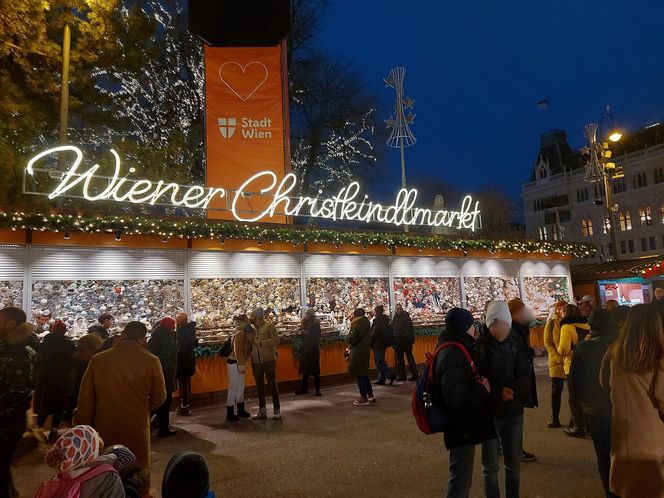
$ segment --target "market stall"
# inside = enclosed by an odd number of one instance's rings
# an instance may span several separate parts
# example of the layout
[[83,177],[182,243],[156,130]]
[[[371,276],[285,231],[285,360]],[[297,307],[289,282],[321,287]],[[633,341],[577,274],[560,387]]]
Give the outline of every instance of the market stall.
[[322,322],[321,364],[323,377],[346,374],[346,363],[343,356],[350,315],[357,306],[369,310],[381,303],[390,314],[398,302],[412,315],[416,330],[415,358],[423,363],[426,351],[433,351],[447,310],[455,306],[466,306],[479,318],[486,301],[520,296],[541,315],[550,303],[569,293],[569,273],[566,255],[492,254],[486,251],[450,252],[412,248],[316,244],[306,247],[272,241],[230,241],[224,244],[198,240],[193,244],[178,240],[165,241],[127,237],[119,241],[106,234],[73,236],[64,240],[57,233],[31,233],[31,243],[23,243],[17,232],[0,231],[7,244],[0,246],[0,306],[15,305],[23,307],[30,316],[47,309],[53,317],[65,319],[72,337],[83,334],[102,312],[113,314],[118,328],[133,319],[150,324],[164,316],[171,316],[186,310],[197,323],[200,336],[198,372],[193,382],[194,393],[209,393],[226,389],[226,362],[217,352],[231,331],[233,316],[261,307],[267,310],[281,337],[277,375],[281,382],[299,378],[299,321],[305,307],[313,307]]

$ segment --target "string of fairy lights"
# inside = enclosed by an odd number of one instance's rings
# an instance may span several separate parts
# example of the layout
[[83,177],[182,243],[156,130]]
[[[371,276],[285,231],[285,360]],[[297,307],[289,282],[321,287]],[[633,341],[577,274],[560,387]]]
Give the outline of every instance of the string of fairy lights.
[[197,219],[178,220],[138,217],[132,215],[118,216],[89,216],[69,214],[43,214],[24,212],[0,212],[0,229],[44,231],[62,233],[67,240],[72,232],[99,233],[115,234],[116,241],[127,235],[143,235],[160,236],[165,243],[171,238],[205,239],[216,240],[222,245],[227,239],[246,240],[256,240],[260,246],[264,242],[291,243],[295,246],[311,243],[328,243],[336,245],[386,246],[390,249],[401,247],[447,251],[462,251],[485,250],[491,253],[548,254],[572,255],[576,257],[586,257],[595,253],[595,247],[590,244],[527,240],[499,240],[472,238],[454,238],[434,235],[430,236],[404,233],[376,233],[357,231],[340,231],[329,229],[305,227],[301,228],[281,226],[269,227],[228,222]]

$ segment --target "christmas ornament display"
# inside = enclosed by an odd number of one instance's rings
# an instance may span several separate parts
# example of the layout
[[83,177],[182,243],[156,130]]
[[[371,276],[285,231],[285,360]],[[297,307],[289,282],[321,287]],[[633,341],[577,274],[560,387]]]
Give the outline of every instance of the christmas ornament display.
[[399,277],[394,279],[394,286],[395,304],[401,304],[410,315],[415,327],[424,327],[441,326],[444,322],[445,315],[450,308],[461,306],[461,282],[459,277]]
[[0,308],[12,306],[21,308],[23,300],[23,281],[14,281],[0,280]]
[[551,277],[524,277],[523,282],[524,302],[533,309],[536,317],[540,319],[544,319],[548,317],[550,308],[558,301],[563,300],[570,301],[570,295],[567,277],[561,276],[555,276]]
[[484,312],[488,302],[496,300],[505,301],[520,297],[517,277],[509,276],[495,276],[491,277],[464,277],[464,284],[466,296],[467,308],[478,320]]

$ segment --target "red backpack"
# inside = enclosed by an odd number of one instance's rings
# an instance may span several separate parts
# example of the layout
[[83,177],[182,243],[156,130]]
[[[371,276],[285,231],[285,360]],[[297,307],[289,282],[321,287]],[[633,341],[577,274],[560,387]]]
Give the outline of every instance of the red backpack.
[[70,479],[60,474],[42,484],[38,490],[34,498],[80,498],[80,487],[82,483],[86,481],[102,474],[111,472],[117,474],[116,468],[109,464],[102,464],[94,467],[75,478]]
[[448,430],[451,418],[451,414],[443,404],[439,386],[437,385],[435,371],[436,361],[439,353],[448,347],[456,347],[464,354],[471,368],[474,377],[478,376],[473,360],[465,347],[459,342],[448,341],[439,345],[433,354],[426,352],[426,364],[416,383],[412,396],[411,407],[413,415],[420,430],[425,434],[432,434],[444,432]]

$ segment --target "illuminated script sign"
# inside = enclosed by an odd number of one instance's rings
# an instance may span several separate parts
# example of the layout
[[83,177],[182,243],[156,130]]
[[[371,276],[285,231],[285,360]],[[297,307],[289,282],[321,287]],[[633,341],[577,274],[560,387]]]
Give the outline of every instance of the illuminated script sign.
[[[435,210],[415,207],[417,193],[416,189],[400,189],[391,205],[385,205],[370,201],[367,195],[361,194],[359,182],[352,182],[330,197],[308,196],[291,196],[298,183],[298,179],[294,173],[287,174],[280,180],[272,171],[262,171],[250,177],[236,190],[215,187],[185,186],[160,180],[136,179],[131,177],[137,172],[132,166],[123,175],[121,160],[117,152],[110,148],[113,159],[114,169],[111,176],[101,176],[98,172],[101,166],[96,163],[86,170],[80,168],[84,158],[83,152],[76,146],[64,145],[43,151],[29,160],[26,169],[27,174],[34,177],[37,171],[48,172],[52,179],[54,170],[44,169],[37,170],[36,165],[45,158],[58,153],[73,152],[74,157],[67,170],[55,176],[59,182],[47,195],[50,200],[60,197],[81,197],[89,201],[111,201],[153,205],[157,204],[196,209],[207,209],[212,199],[224,199],[228,209],[236,220],[243,222],[255,222],[268,220],[276,215],[298,216],[338,220],[374,221],[396,225],[440,227],[474,230],[480,214],[479,203],[468,194],[462,201],[459,210]],[[259,211],[241,209],[239,203],[253,196],[267,197],[270,201],[268,207]]]

